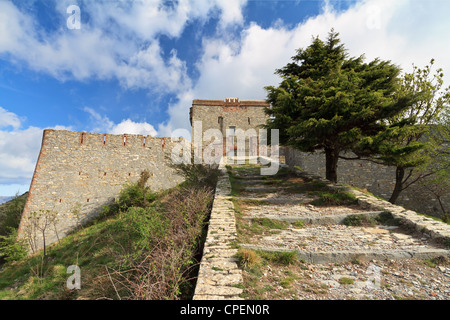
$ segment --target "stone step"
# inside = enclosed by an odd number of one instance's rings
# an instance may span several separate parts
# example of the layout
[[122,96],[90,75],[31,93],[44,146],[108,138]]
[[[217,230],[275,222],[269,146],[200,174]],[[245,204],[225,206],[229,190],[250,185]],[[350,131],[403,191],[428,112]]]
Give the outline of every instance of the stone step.
[[235,183],[245,185],[257,185],[264,184],[266,180],[264,179],[236,179]]
[[436,248],[412,248],[407,250],[403,249],[368,250],[334,250],[315,252],[317,251],[299,250],[293,250],[285,248],[273,248],[255,245],[246,244],[242,244],[241,247],[255,250],[259,250],[269,252],[296,252],[299,259],[307,263],[316,264],[341,263],[346,263],[356,261],[387,260],[416,259],[430,259],[443,256],[444,257],[450,258],[450,251],[448,250]]
[[253,235],[250,243],[242,244],[241,247],[256,248],[268,251],[296,251],[304,261],[319,263],[330,263],[348,261],[358,257],[370,259],[398,259],[415,258],[426,259],[441,256],[450,257],[450,250],[438,244],[423,236],[419,238],[405,232],[400,226],[353,227],[342,225],[314,225],[303,228],[296,228],[292,227],[282,230],[271,230],[261,235]]
[[278,197],[274,198],[260,197],[250,197],[238,196],[240,197],[235,197],[235,199],[246,201],[246,200],[251,201],[262,201],[267,202],[273,204],[287,204],[298,205],[309,202],[313,200],[313,198],[307,197],[298,197],[292,198]]
[[264,192],[271,193],[279,191],[284,188],[283,187],[265,186],[246,186],[248,187],[244,187],[245,192],[246,191],[255,192]]
[[251,220],[261,218],[266,218],[274,220],[285,221],[291,223],[302,221],[306,224],[313,225],[323,225],[342,224],[348,216],[357,216],[373,218],[379,217],[383,211],[368,211],[366,212],[355,212],[343,213],[331,215],[315,215],[317,216],[307,215],[302,216],[300,215],[286,215],[286,216],[274,214],[273,215],[267,214],[263,215],[253,214],[249,216],[244,216],[243,219]]

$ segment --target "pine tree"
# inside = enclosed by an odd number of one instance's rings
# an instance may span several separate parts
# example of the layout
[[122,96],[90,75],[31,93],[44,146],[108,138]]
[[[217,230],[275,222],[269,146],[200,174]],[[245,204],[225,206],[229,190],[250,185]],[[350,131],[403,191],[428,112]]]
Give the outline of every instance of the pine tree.
[[[435,160],[442,158],[445,152],[443,147],[445,131],[445,125],[439,123],[442,111],[450,105],[450,87],[443,89],[443,76],[442,69],[438,69],[432,75],[433,58],[430,64],[421,69],[414,66],[412,73],[405,73],[401,79],[401,83],[396,94],[396,98],[407,95],[416,97],[413,103],[407,108],[387,120],[390,128],[372,139],[365,141],[362,149],[370,150],[372,160],[384,164],[396,167],[395,186],[389,201],[395,203],[400,193],[414,183],[439,172],[438,166]],[[363,150],[360,155],[364,154]]]
[[350,151],[358,147],[361,141],[367,141],[368,137],[376,136],[390,127],[384,119],[391,118],[409,106],[412,100],[407,94],[394,100],[398,82],[399,68],[388,61],[375,60],[364,64],[364,56],[356,57],[349,57],[343,44],[341,44],[337,33],[331,30],[325,43],[316,36],[307,49],[298,49],[291,62],[275,72],[283,79],[278,87],[269,86],[265,88],[268,92],[267,100],[272,106],[265,110],[270,117],[266,125],[266,129],[280,129],[280,144],[291,146],[305,152],[324,151],[326,160],[326,179],[337,182],[337,163],[343,152]]

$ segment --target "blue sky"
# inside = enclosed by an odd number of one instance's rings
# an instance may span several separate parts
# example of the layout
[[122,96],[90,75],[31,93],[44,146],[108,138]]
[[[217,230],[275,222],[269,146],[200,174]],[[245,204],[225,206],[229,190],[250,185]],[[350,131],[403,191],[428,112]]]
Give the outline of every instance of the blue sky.
[[[43,129],[49,128],[106,133],[132,133],[170,136],[173,132],[189,134],[190,130],[188,113],[193,99],[223,99],[228,96],[243,99],[265,99],[264,86],[277,84],[279,80],[273,71],[287,64],[297,49],[309,45],[313,36],[325,38],[331,27],[335,29],[352,56],[364,54],[368,60],[378,57],[392,61],[410,72],[413,63],[422,67],[433,58],[446,75],[450,72],[450,18],[450,2],[445,0],[364,0],[358,1],[286,0],[282,1],[260,0],[186,0],[170,1],[156,0],[140,1],[118,0],[99,1],[87,0],[0,0],[0,195],[7,196],[28,191],[40,147]],[[66,13],[70,4],[80,7],[80,29],[69,29],[67,22],[74,12]]]

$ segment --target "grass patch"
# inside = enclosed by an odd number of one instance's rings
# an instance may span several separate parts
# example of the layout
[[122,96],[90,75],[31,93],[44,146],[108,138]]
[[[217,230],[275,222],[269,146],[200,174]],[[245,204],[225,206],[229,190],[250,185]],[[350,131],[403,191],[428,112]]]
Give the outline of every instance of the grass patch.
[[374,218],[361,214],[357,215],[350,215],[345,218],[343,222],[344,225],[349,226],[374,226],[378,223],[377,222]]
[[341,277],[338,282],[343,285],[350,285],[354,283],[354,279],[347,277]]
[[436,268],[437,266],[444,265],[442,266],[450,265],[450,263],[449,259],[443,256],[439,256],[434,258],[423,260],[423,263],[429,267],[434,268]]
[[375,218],[378,223],[385,225],[394,226],[398,226],[400,223],[401,219],[397,218],[394,218],[394,217],[391,212],[386,211],[381,213]]
[[305,221],[301,220],[297,221],[295,221],[292,225],[296,228],[301,229],[305,227]]
[[318,196],[319,198],[314,200],[309,203],[316,206],[342,205],[350,205],[357,204],[357,199],[354,195],[349,192],[342,190],[336,190],[328,192],[312,192],[309,194]]
[[259,255],[265,260],[270,263],[273,263],[283,265],[290,265],[295,263],[299,260],[298,259],[296,252],[288,251],[274,251],[276,252],[258,250],[258,255]]
[[253,219],[253,223],[256,224],[257,224],[267,229],[286,229],[289,225],[289,223],[285,221],[277,220],[266,218],[256,218],[258,219]]

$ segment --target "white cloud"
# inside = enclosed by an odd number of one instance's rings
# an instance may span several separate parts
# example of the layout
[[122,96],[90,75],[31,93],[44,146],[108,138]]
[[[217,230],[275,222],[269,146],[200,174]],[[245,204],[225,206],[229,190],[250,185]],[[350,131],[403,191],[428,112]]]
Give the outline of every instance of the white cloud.
[[[23,119],[16,114],[0,107],[0,196],[10,196],[15,195],[18,190],[22,193],[28,190],[38,157],[41,146],[43,131],[45,129],[32,126],[23,129]],[[121,134],[125,133],[132,134],[138,134],[156,136],[157,132],[152,125],[145,123],[139,123],[128,119],[116,124],[105,116],[102,116],[91,108],[84,109],[89,115],[91,123],[87,125],[92,127],[90,131],[96,131],[102,133]],[[58,125],[51,128],[57,130],[73,130],[72,127]]]
[[[165,35],[172,38],[179,37],[187,24],[193,20],[206,21],[213,15],[219,17],[219,26],[225,28],[229,25],[243,22],[241,10],[247,0],[217,0],[213,1],[199,0],[182,0],[176,3],[159,0],[150,1],[119,1],[114,3],[89,1],[83,2],[81,14],[82,22],[80,30],[69,30],[63,25],[58,31],[47,33],[37,26],[33,17],[22,12],[9,1],[0,1],[0,55],[7,56],[13,61],[20,63],[24,62],[32,69],[49,74],[59,80],[118,79],[125,88],[144,88],[155,92],[170,93],[184,90],[191,85],[184,62],[177,57],[176,51],[172,51],[169,58],[165,59],[158,40],[159,35]],[[61,13],[60,20],[65,21],[69,16],[66,12],[67,7],[74,2],[70,0],[56,1],[57,11]],[[86,22],[85,16],[95,17]]]
[[112,134],[122,134],[126,133],[131,134],[135,134],[156,136],[157,135],[157,131],[155,130],[153,126],[147,123],[137,123],[129,119],[125,120],[124,120],[118,124],[114,125],[110,132]]
[[91,121],[88,125],[90,131],[101,133],[118,134],[136,134],[145,135],[156,136],[159,134],[152,125],[148,123],[144,122],[135,122],[129,119],[123,120],[117,124],[110,120],[107,116],[103,116],[91,108],[85,106],[84,111],[88,113]]
[[21,125],[21,121],[19,117],[15,114],[4,109],[5,108],[0,107],[0,128],[11,127],[15,129],[18,129]]
[[[14,113],[0,107],[0,183],[2,192],[6,192],[0,195],[14,195],[18,190],[22,193],[28,190],[35,167],[41,146],[43,130],[44,129],[32,126],[23,129],[23,119]],[[56,126],[52,129],[65,130],[70,130],[70,127],[62,126]]]
[[419,66],[427,65],[431,58],[435,58],[437,67],[442,67],[448,79],[450,75],[450,42],[445,40],[450,32],[450,19],[445,18],[450,9],[450,2],[446,1],[382,0],[366,0],[357,3],[344,12],[334,10],[328,2],[324,2],[323,13],[306,20],[289,29],[279,22],[266,29],[254,23],[244,29],[239,39],[230,40],[223,38],[204,39],[202,58],[198,61],[197,66],[200,76],[197,82],[190,89],[178,94],[179,101],[169,106],[169,121],[160,125],[159,131],[168,135],[175,128],[191,129],[188,119],[189,109],[193,99],[223,99],[231,95],[243,99],[266,99],[266,92],[263,88],[269,85],[278,85],[280,79],[274,74],[275,70],[287,64],[298,48],[305,48],[311,43],[312,37],[319,36],[324,41],[332,28],[339,32],[341,40],[352,56],[359,56],[365,54],[367,62],[378,57],[384,60],[390,60],[401,67],[405,71],[410,71],[413,63]]

